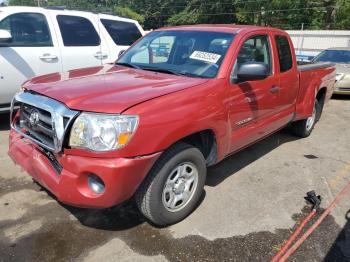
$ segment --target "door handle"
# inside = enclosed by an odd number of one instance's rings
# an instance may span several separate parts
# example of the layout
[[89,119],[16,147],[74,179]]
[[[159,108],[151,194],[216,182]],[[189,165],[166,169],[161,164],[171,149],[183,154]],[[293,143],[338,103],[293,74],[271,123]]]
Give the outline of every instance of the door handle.
[[54,55],[53,55],[46,53],[47,54],[42,54],[44,55],[39,56],[40,59],[44,61],[49,61],[50,63],[53,59],[54,60],[58,59],[58,56]]
[[278,86],[273,86],[270,88],[270,92],[273,93],[278,93],[280,89],[280,87]]
[[96,52],[94,55],[94,57],[100,60],[102,60],[108,58],[108,55],[104,53],[100,52]]

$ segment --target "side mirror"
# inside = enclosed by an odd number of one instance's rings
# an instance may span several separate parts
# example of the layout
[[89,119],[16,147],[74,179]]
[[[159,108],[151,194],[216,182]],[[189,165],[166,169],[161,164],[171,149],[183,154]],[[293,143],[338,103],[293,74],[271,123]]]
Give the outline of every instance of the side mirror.
[[9,31],[0,29],[0,42],[6,42],[10,40],[11,38],[12,40],[12,36],[10,32]]
[[268,65],[264,63],[260,62],[248,62],[241,65],[238,70],[237,77],[237,81],[240,82],[252,81],[257,80],[261,80],[266,78],[269,76],[269,72]]

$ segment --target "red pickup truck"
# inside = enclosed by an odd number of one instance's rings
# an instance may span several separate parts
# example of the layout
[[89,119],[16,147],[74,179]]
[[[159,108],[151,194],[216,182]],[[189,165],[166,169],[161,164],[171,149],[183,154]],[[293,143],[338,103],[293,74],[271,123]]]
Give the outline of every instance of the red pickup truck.
[[133,197],[143,215],[156,225],[168,225],[180,221],[193,211],[202,193],[206,177],[206,168],[219,162],[228,156],[290,124],[295,134],[302,137],[307,137],[320,117],[323,106],[331,97],[335,80],[335,67],[330,64],[311,64],[298,67],[290,37],[283,31],[271,28],[229,25],[197,25],[166,28],[153,31],[138,41],[122,55],[115,64],[41,76],[27,81],[12,101],[12,109],[9,156],[38,182],[54,194],[58,200],[70,205],[92,208],[104,208],[116,205]]

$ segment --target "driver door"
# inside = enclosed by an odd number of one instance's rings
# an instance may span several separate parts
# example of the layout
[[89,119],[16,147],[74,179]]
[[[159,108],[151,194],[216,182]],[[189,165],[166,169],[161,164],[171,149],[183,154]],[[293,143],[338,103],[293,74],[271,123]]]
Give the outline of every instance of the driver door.
[[[229,100],[229,115],[232,128],[232,134],[231,151],[235,151],[254,142],[270,133],[273,123],[269,123],[269,119],[276,113],[278,103],[279,78],[274,71],[274,64],[272,53],[271,36],[266,34],[254,34],[246,37],[241,46],[232,71],[228,96]],[[237,75],[239,67],[246,62],[263,62],[268,66],[270,75],[266,78],[261,80],[241,82],[238,82]]]

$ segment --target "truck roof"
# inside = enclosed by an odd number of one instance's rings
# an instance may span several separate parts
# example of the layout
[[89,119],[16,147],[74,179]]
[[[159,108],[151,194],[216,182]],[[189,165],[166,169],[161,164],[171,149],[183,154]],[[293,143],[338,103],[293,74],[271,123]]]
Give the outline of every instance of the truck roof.
[[199,24],[197,25],[191,25],[177,26],[165,27],[158,29],[154,30],[156,31],[161,30],[174,30],[195,31],[212,31],[219,32],[234,33],[238,33],[244,31],[246,32],[260,30],[265,30],[277,32],[281,33],[286,34],[286,32],[282,30],[270,27],[266,27],[247,25],[225,24]]

